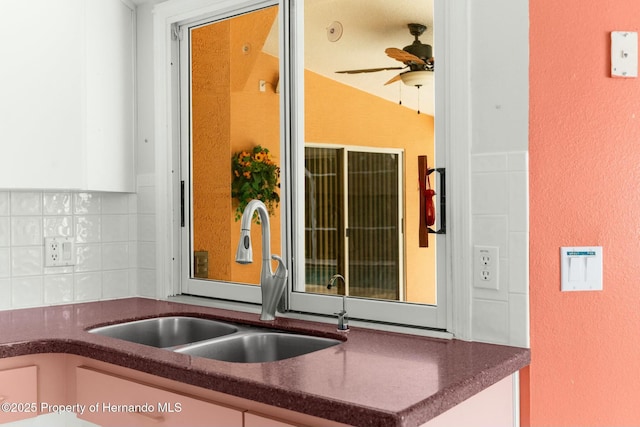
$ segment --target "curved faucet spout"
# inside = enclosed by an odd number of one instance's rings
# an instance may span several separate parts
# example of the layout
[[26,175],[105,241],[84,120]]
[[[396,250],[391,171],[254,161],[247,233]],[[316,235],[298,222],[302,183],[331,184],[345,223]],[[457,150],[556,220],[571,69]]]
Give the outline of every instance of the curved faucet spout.
[[[284,262],[278,255],[271,255],[270,240],[270,230],[269,213],[264,203],[258,200],[251,200],[247,205],[243,213],[241,221],[241,229],[240,238],[236,254],[236,262],[243,264],[253,263],[251,239],[250,233],[253,215],[257,211],[260,217],[262,237],[262,262],[260,282],[262,298],[262,311],[260,319],[264,321],[274,320],[277,306],[286,285],[286,279],[288,275],[288,271]],[[271,265],[271,259],[278,261],[278,266],[274,274]]]

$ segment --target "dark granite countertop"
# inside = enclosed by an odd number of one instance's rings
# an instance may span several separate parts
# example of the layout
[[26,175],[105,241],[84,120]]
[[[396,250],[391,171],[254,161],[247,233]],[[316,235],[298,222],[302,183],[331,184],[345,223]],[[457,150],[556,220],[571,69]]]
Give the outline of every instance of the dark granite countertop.
[[[0,358],[39,353],[70,353],[130,368],[201,387],[339,422],[361,426],[418,426],[529,364],[530,352],[526,349],[481,343],[429,338],[353,327],[346,335],[347,340],[340,345],[298,357],[275,362],[243,364],[210,360],[114,339],[86,332],[89,327],[129,320],[168,315],[185,314],[264,326],[258,319],[259,315],[178,303],[139,298],[4,311],[0,311]],[[341,339],[334,325],[283,318],[278,318],[270,327]]]

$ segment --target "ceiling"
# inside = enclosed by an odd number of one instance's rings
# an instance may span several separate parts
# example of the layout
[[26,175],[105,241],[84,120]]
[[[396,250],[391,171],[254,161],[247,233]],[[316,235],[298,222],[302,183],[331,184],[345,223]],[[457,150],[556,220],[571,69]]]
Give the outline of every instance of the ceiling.
[[[433,82],[418,89],[398,82],[385,86],[386,82],[403,70],[391,70],[358,74],[336,74],[341,70],[403,66],[403,64],[387,56],[384,51],[389,47],[403,48],[414,40],[407,27],[408,23],[421,23],[428,27],[419,40],[433,46],[433,0],[306,0],[305,5],[305,68],[322,75],[396,103],[401,99],[403,106],[433,115]],[[343,33],[340,39],[334,42],[328,40],[327,30],[335,20],[342,24]],[[277,52],[277,39],[274,33],[263,49],[271,54]],[[433,49],[434,55],[438,52],[435,45]]]

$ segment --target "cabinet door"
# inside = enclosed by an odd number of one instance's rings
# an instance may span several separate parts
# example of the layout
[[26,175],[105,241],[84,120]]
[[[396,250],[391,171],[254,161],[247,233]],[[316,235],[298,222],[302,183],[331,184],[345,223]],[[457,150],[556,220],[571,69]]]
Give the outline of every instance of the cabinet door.
[[84,413],[78,414],[79,418],[107,427],[132,426],[143,427],[147,426],[194,427],[243,427],[243,415],[242,411],[167,390],[136,382],[83,367],[76,367],[77,403],[85,407]]
[[37,370],[37,366],[26,366],[28,367],[17,368],[0,371],[0,404],[2,409],[0,411],[0,423],[2,423],[34,417],[38,415],[38,401]]
[[134,45],[135,37],[135,12],[126,4],[120,0],[92,0],[86,2],[86,120],[86,188],[95,191],[134,191],[134,147],[135,53]]
[[82,0],[30,0],[2,2],[2,13],[5,22],[0,27],[0,56],[2,60],[0,79],[0,183],[0,188],[48,188],[71,189],[79,188],[83,179],[81,143],[84,139],[82,123],[84,101],[81,83],[84,79],[84,21]]
[[30,0],[2,2],[2,13],[6,21],[0,28],[0,56],[3,60],[0,70],[0,136],[0,189],[60,189],[135,192],[134,181],[135,22],[134,10],[120,0]]

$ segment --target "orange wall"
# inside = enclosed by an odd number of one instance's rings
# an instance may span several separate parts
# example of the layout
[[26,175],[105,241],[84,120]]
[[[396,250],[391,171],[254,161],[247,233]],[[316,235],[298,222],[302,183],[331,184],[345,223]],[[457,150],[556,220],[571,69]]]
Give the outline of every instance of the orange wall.
[[[523,377],[523,413],[530,414],[530,424],[536,426],[640,425],[640,152],[640,79],[610,79],[609,32],[615,30],[640,31],[640,1],[588,2],[581,0],[530,0],[530,299],[532,364]],[[601,245],[604,253],[604,290],[600,292],[560,293],[559,246]]]

